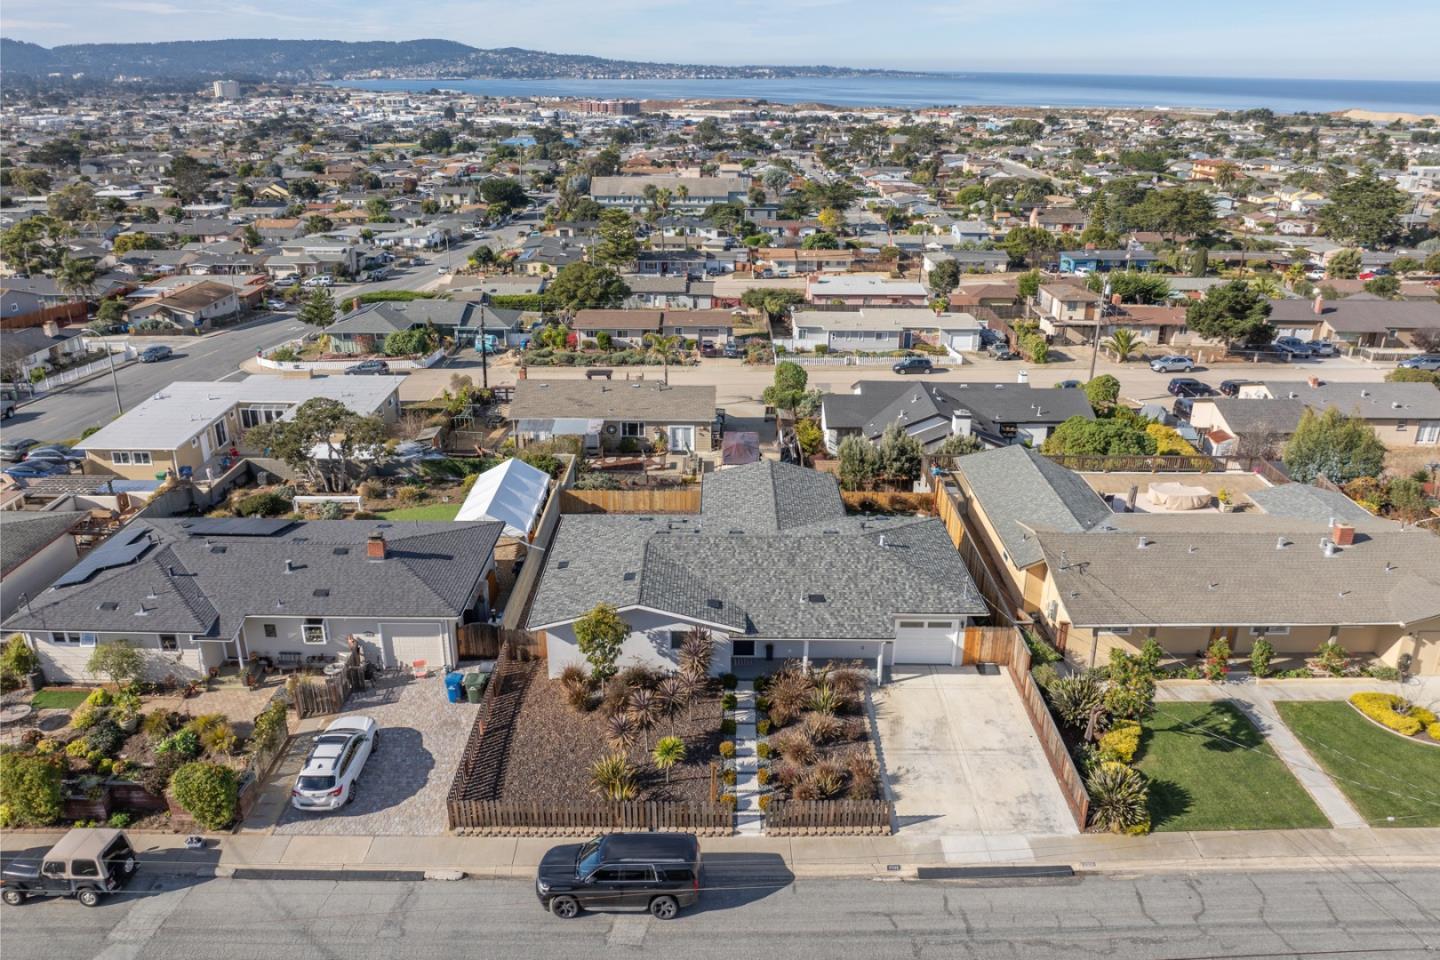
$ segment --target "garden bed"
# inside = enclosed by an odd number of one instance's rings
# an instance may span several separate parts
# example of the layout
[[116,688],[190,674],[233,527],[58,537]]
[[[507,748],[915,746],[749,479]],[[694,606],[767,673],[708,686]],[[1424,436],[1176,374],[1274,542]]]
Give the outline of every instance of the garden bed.
[[1143,733],[1134,765],[1149,778],[1149,807],[1153,831],[1328,828],[1327,819],[1259,732],[1234,705],[1223,702],[1200,703],[1166,702],[1156,704],[1152,715],[1143,721]]
[[768,728],[759,738],[761,785],[768,788],[766,795],[776,799],[805,802],[852,800],[869,801],[881,798],[879,772],[864,706],[868,677],[858,665],[807,671],[792,662],[778,673],[757,683],[757,726]]
[[1346,701],[1279,701],[1275,704],[1286,724],[1371,826],[1420,827],[1440,827],[1440,750],[1412,742],[1369,721]]
[[[530,664],[535,673],[526,689],[510,731],[502,781],[495,800],[571,804],[598,799],[591,789],[591,764],[612,752],[605,711],[598,707],[581,713],[568,704],[562,683],[543,676],[544,663]],[[689,719],[683,711],[673,721],[661,719],[648,734],[648,747],[653,749],[656,739],[673,734],[685,741],[686,758],[671,769],[669,779],[651,763],[644,735],[623,751],[637,771],[638,800],[711,802],[711,761],[718,761],[722,714],[719,687],[711,687],[693,705]],[[717,795],[725,789],[716,776]],[[624,673],[610,683],[623,683]]]

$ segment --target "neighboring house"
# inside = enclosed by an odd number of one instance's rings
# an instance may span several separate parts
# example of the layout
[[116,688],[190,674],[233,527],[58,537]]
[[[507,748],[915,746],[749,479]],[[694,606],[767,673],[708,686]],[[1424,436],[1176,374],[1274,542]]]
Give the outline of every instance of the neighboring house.
[[1239,398],[1296,401],[1317,412],[1332,408],[1365,421],[1388,448],[1440,445],[1440,393],[1430,384],[1417,382],[1329,383],[1313,379],[1309,381],[1268,381],[1241,385]]
[[[1185,308],[1176,306],[1119,304],[1113,305],[1105,314],[1105,322],[1100,325],[1099,336],[1104,339],[1113,335],[1116,330],[1124,328],[1133,332],[1139,340],[1151,345],[1165,345],[1178,342],[1187,332],[1187,317]],[[1095,324],[1088,324],[1084,331],[1074,328],[1067,328],[1062,331],[1074,342],[1088,342]]]
[[873,307],[857,310],[799,310],[792,314],[793,336],[787,345],[791,349],[811,350],[820,347],[832,352],[857,352],[882,353],[909,348],[920,342],[946,347],[954,355],[981,350],[980,323],[972,314],[955,312],[935,313],[925,307]]
[[1300,400],[1255,398],[1200,397],[1193,400],[1189,419],[1191,426],[1204,437],[1210,453],[1217,455],[1264,455],[1268,451],[1273,454],[1292,436],[1306,407]]
[[42,326],[8,330],[0,338],[0,369],[5,370],[4,379],[13,377],[28,380],[32,370],[49,368],[68,357],[86,353],[82,335],[85,331],[78,329],[62,329],[54,321],[47,321]]
[[807,302],[814,304],[835,304],[858,307],[871,306],[927,306],[930,298],[929,288],[917,281],[893,280],[883,276],[860,274],[814,275],[806,277],[805,295]]
[[626,276],[625,281],[631,292],[625,302],[626,309],[655,309],[708,310],[714,305],[709,282],[694,281],[683,275],[667,276],[636,276]]
[[722,347],[731,341],[735,318],[729,310],[667,310],[662,312],[661,328],[663,335],[677,335],[685,339]]
[[752,256],[757,267],[773,269],[777,275],[782,276],[828,271],[842,272],[849,269],[857,257],[857,251],[848,249],[758,248]]
[[936,267],[945,262],[955,262],[961,273],[1002,273],[1006,271],[1010,259],[1005,251],[985,250],[954,250],[952,251],[927,251],[924,255],[922,265],[922,275],[927,276]]
[[991,229],[985,222],[977,220],[960,220],[950,224],[949,231],[952,238],[958,242],[969,242],[978,243],[990,239]]
[[273,277],[278,279],[286,277],[344,273],[352,275],[359,271],[361,255],[359,247],[352,241],[342,237],[313,235],[282,243],[279,254],[269,257],[265,263],[265,270]]
[[659,433],[664,433],[669,452],[709,451],[715,419],[715,388],[711,386],[670,386],[658,381],[563,380],[519,380],[509,412],[513,434],[521,444],[563,436],[580,436],[587,451],[614,451],[624,446],[646,447]]
[[528,239],[514,260],[515,268],[529,276],[549,276],[557,273],[564,267],[570,264],[583,261],[585,257],[585,246],[565,238],[542,236]]
[[1041,329],[1051,335],[1057,335],[1062,328],[1079,324],[1093,330],[1101,302],[1101,296],[1080,285],[1063,281],[1039,284],[1036,308]]
[[296,656],[311,664],[332,662],[356,646],[378,667],[395,667],[424,659],[433,669],[458,662],[457,631],[465,624],[486,621],[495,592],[494,549],[505,525],[501,522],[301,521],[258,519],[137,519],[94,550],[3,624],[6,631],[21,631],[38,654],[50,682],[95,682],[86,665],[97,646],[124,640],[143,650],[147,677],[201,678],[212,668],[257,657]]
[[646,196],[646,187],[669,191],[668,207],[673,212],[701,212],[712,205],[747,201],[749,180],[738,177],[698,177],[661,175],[595,177],[591,180],[590,195],[600,205],[608,207],[613,206],[633,211],[648,209],[655,203]]
[[1257,639],[1266,637],[1280,656],[1309,656],[1327,639],[1337,639],[1350,654],[1374,655],[1393,666],[1401,654],[1411,654],[1418,673],[1440,673],[1440,539],[1368,514],[1342,495],[1293,483],[1248,494],[1259,513],[1114,513],[1080,476],[1030,451],[1011,448],[960,457],[955,469],[968,536],[974,536],[1009,593],[1044,626],[1073,668],[1107,664],[1112,647],[1136,653],[1147,638],[1154,638],[1169,655],[1195,659],[1214,639],[1227,638],[1235,655],[1247,656]]
[[602,333],[608,334],[613,342],[623,345],[641,346],[646,335],[660,334],[664,313],[658,310],[583,309],[576,312],[571,321],[571,328],[582,338],[592,339]]
[[710,273],[723,272],[723,267],[702,250],[682,249],[641,250],[635,258],[635,271],[642,276],[662,277],[675,276],[691,276],[700,277]]
[[1440,333],[1440,301],[1388,301],[1361,294],[1341,300],[1329,302],[1318,296],[1314,301],[1298,300],[1272,301],[1271,321],[1284,336],[1286,329],[1295,328],[1291,334],[1308,340],[1307,330],[1320,339],[1334,339],[1359,347],[1414,346],[1414,335],[1421,332]]
[[360,415],[377,415],[389,423],[398,419],[400,408],[398,392],[404,376],[326,377],[310,379],[293,379],[275,376],[256,376],[238,381],[175,381],[74,446],[85,453],[84,473],[116,475],[128,479],[150,479],[167,472],[203,478],[209,470],[218,475],[230,462],[229,451],[235,447],[242,455],[262,452],[245,445],[244,434],[251,428],[280,419],[307,400],[322,397],[338,401]]
[[855,382],[850,393],[831,393],[823,396],[820,421],[827,449],[834,454],[846,436],[857,435],[877,443],[888,426],[897,422],[928,449],[933,449],[951,435],[974,435],[993,447],[1018,444],[1039,446],[1061,422],[1077,416],[1093,420],[1094,414],[1082,390],[1036,388],[1023,384],[969,384],[934,381],[886,380]]
[[381,351],[389,334],[426,326],[433,327],[440,336],[452,340],[457,347],[473,347],[481,334],[503,339],[510,345],[519,338],[522,310],[500,310],[478,303],[461,300],[419,299],[408,301],[383,301],[365,305],[325,329],[330,339],[332,352],[350,355],[370,354]]
[[705,475],[699,516],[565,515],[546,558],[529,619],[529,629],[544,632],[551,677],[570,665],[586,665],[575,639],[574,623],[601,602],[612,604],[630,627],[618,664],[674,669],[687,631],[708,629],[716,642],[712,670],[717,675],[750,663],[821,659],[859,660],[872,664],[883,679],[885,666],[896,664],[956,665],[961,655],[965,626],[989,611],[940,520],[933,518],[848,516],[833,476],[774,461],[762,461]]
[[1059,258],[1059,265],[1061,273],[1092,272],[1104,272],[1129,269],[1144,271],[1151,269],[1158,259],[1156,255],[1144,249],[1083,249],[1062,251]]
[[87,515],[78,511],[35,512],[7,510],[0,512],[0,620],[5,619],[24,603],[33,603],[51,583],[78,560],[77,543],[70,530]]
[[126,310],[125,317],[129,324],[145,329],[151,327],[174,327],[184,331],[209,330],[215,320],[232,316],[240,311],[240,302],[236,287],[213,281],[201,281],[135,304]]

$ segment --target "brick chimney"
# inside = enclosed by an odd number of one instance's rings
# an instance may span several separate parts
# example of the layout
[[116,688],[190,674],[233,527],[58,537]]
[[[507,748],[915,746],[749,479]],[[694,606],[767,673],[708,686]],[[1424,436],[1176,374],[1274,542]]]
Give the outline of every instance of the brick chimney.
[[1323,315],[1325,304],[1323,295],[1317,294],[1316,298],[1315,298],[1313,310],[1316,315]]
[[60,329],[58,323],[52,320],[43,321],[41,328],[44,335],[49,338],[57,338],[60,334]]
[[383,533],[377,531],[369,535],[366,547],[368,560],[375,561],[383,561],[387,556],[387,547]]
[[1355,529],[1352,525],[1344,523],[1334,522],[1331,528],[1331,539],[1334,544],[1341,547],[1347,547],[1352,545],[1354,541]]
[[1115,306],[1121,306],[1123,297],[1117,293],[1113,293],[1110,299],[1110,303]]

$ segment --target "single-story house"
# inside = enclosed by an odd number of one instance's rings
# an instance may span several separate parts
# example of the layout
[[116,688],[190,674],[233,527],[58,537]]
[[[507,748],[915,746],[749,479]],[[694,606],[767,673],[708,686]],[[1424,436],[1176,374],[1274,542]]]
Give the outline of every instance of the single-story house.
[[1241,384],[1238,396],[1243,399],[1278,400],[1294,400],[1319,413],[1333,407],[1348,415],[1357,416],[1369,424],[1388,448],[1440,445],[1440,393],[1431,384],[1416,382],[1330,383],[1313,379],[1309,381],[1269,381]]
[[576,312],[571,321],[571,328],[582,338],[593,339],[602,333],[608,334],[614,342],[624,345],[640,345],[648,334],[660,335],[664,314],[661,310],[583,309]]
[[176,381],[74,445],[85,454],[84,473],[120,476],[127,479],[148,479],[167,472],[203,479],[208,471],[219,475],[230,463],[229,451],[234,447],[241,455],[259,453],[245,442],[245,433],[253,427],[281,419],[307,400],[318,398],[334,399],[359,414],[379,416],[388,423],[398,419],[400,408],[398,390],[405,376],[330,377],[295,379],[273,376],[257,376],[238,381]]
[[519,342],[522,310],[499,310],[476,302],[433,299],[418,299],[409,301],[382,301],[366,305],[339,320],[324,331],[331,339],[331,350],[336,353],[359,355],[380,352],[388,334],[431,325],[441,336],[451,339],[457,347],[474,346],[481,333],[504,341],[513,346]]
[[1440,301],[1391,301],[1358,294],[1341,300],[1327,301],[1318,296],[1314,301],[1286,300],[1272,302],[1271,321],[1282,335],[1294,335],[1306,339],[1334,339],[1359,347],[1413,346],[1416,333],[1440,333]]
[[1061,251],[1059,257],[1060,271],[1064,273],[1089,272],[1103,272],[1128,269],[1145,271],[1151,269],[1158,259],[1157,255],[1143,249],[1083,249]]
[[1008,254],[1002,250],[941,250],[925,252],[922,264],[922,274],[927,276],[936,267],[945,262],[955,262],[961,273],[1002,273],[1006,271],[1009,260]]
[[192,679],[226,663],[245,663],[251,656],[280,660],[282,655],[331,662],[358,645],[368,661],[387,668],[423,660],[434,669],[458,662],[457,633],[465,624],[486,621],[496,590],[494,548],[504,526],[501,522],[300,521],[233,518],[137,519],[99,546],[3,624],[7,632],[20,631],[40,656],[43,671],[50,682],[94,682],[87,663],[97,646],[125,640],[145,653],[147,677]]
[[981,350],[981,324],[972,314],[957,312],[936,313],[924,307],[869,307],[857,310],[797,310],[792,315],[793,337],[785,345],[791,349],[811,350],[822,347],[832,352],[859,352],[882,353],[909,348],[920,342],[946,347],[953,354]]
[[702,177],[667,175],[644,175],[640,176],[605,176],[591,178],[590,197],[603,206],[613,206],[633,211],[647,209],[655,203],[646,193],[647,187],[668,191],[668,207],[672,212],[702,211],[712,205],[737,202],[744,203],[748,196],[749,180],[739,177]]
[[846,436],[857,435],[877,443],[888,426],[897,422],[928,449],[934,449],[950,435],[974,435],[993,447],[1018,444],[1039,446],[1061,422],[1076,416],[1093,419],[1094,413],[1082,390],[1031,387],[1027,384],[982,383],[972,384],[917,380],[856,381],[850,393],[830,393],[822,397],[820,423],[828,450],[835,453]]
[[52,320],[40,326],[5,330],[0,339],[0,367],[6,380],[13,378],[28,380],[32,369],[47,369],[66,358],[84,354],[86,350],[82,335],[85,331],[78,328],[61,328]]
[[143,328],[151,326],[171,326],[186,330],[202,330],[210,328],[214,320],[231,316],[239,312],[240,306],[238,287],[215,281],[203,281],[187,285],[158,297],[140,302],[126,310],[125,317],[129,324]]
[[694,340],[722,347],[731,341],[736,319],[730,310],[690,310],[677,309],[662,311],[661,329],[663,334],[680,336],[688,340]]
[[645,447],[663,432],[670,452],[710,451],[715,419],[715,387],[707,385],[671,386],[659,381],[555,380],[519,380],[510,409],[512,432],[520,444],[562,436],[581,436],[588,451],[615,451],[624,446]]
[[750,663],[821,659],[859,660],[874,665],[881,676],[892,663],[954,665],[960,660],[965,626],[988,610],[941,521],[935,518],[847,516],[834,476],[768,460],[706,475],[698,516],[567,515],[562,518],[535,595],[527,626],[545,635],[550,676],[557,676],[566,666],[586,664],[575,640],[575,623],[602,601],[615,607],[630,628],[618,663],[674,669],[686,634],[696,628],[708,630],[716,642],[712,671],[719,674]]
[[845,271],[856,261],[857,251],[849,249],[807,249],[788,247],[758,248],[752,256],[757,267],[771,268],[780,276],[812,273],[822,271]]
[[807,302],[814,304],[837,304],[851,306],[927,306],[931,295],[928,288],[918,281],[893,280],[886,276],[867,274],[844,274],[840,275],[814,275],[806,277],[805,296]]

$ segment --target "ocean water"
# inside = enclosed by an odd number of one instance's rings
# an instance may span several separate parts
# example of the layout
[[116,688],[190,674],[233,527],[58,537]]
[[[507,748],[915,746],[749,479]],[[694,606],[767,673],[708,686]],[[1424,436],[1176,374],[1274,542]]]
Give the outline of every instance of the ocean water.
[[493,79],[402,79],[337,81],[335,85],[369,90],[416,91],[440,88],[490,96],[563,96],[642,99],[762,99],[784,104],[813,102],[844,106],[920,107],[954,105],[994,105],[1050,107],[1208,108],[1230,110],[1267,107],[1278,112],[1324,112],[1351,109],[1440,114],[1440,81],[1405,81],[1236,78],[1007,73],[949,73],[911,77],[851,77],[774,79],[670,79],[598,80],[561,78],[537,80]]

